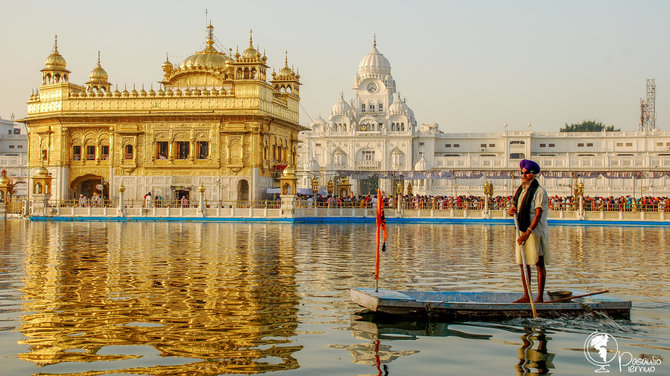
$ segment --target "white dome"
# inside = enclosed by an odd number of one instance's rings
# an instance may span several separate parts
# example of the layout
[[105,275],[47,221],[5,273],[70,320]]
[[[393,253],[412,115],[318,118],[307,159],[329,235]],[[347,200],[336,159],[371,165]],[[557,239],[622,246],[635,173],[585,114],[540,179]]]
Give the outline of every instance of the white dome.
[[369,77],[378,77],[383,78],[390,74],[391,70],[391,66],[388,60],[377,50],[376,46],[373,46],[373,49],[360,61],[358,73],[362,79]]
[[421,159],[415,164],[414,169],[416,171],[426,171],[430,170],[430,168],[428,164],[425,160],[423,154],[421,155]]
[[396,98],[389,108],[389,115],[395,115],[399,114],[403,115],[407,115],[407,113],[406,113],[409,109],[408,107],[400,98]]
[[353,110],[351,106],[344,100],[343,95],[341,95],[340,100],[332,107],[330,116],[331,118],[335,116],[341,115],[346,116],[352,118],[353,116]]
[[327,123],[326,119],[325,121],[320,115],[313,121],[312,125],[321,124],[326,125]]
[[319,167],[320,169],[318,162],[313,158],[312,158],[308,165],[308,171],[312,172],[319,171]]

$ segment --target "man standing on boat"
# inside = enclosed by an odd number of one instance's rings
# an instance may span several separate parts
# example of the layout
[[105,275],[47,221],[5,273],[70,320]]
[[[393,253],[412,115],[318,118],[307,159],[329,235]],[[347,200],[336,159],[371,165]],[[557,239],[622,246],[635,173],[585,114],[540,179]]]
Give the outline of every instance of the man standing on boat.
[[548,212],[548,196],[546,190],[536,181],[536,176],[540,171],[540,167],[536,162],[524,159],[520,163],[522,183],[515,193],[509,212],[510,216],[518,215],[518,223],[521,234],[517,239],[516,250],[516,260],[521,269],[521,274],[524,290],[524,296],[515,303],[526,303],[530,301],[529,292],[531,286],[526,286],[526,279],[524,273],[521,252],[525,253],[527,275],[530,282],[530,265],[536,265],[537,271],[538,295],[535,302],[542,302],[546,277],[546,270],[545,265],[550,262],[549,253],[549,242],[547,216]]

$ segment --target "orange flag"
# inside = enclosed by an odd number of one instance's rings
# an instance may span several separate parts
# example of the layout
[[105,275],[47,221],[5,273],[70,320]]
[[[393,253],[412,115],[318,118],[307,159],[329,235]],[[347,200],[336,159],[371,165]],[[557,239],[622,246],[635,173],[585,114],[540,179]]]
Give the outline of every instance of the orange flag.
[[375,279],[379,279],[380,255],[380,233],[383,229],[384,241],[381,249],[383,253],[386,251],[385,244],[387,238],[387,234],[386,223],[384,213],[384,207],[383,198],[381,194],[380,190],[377,190],[377,203],[376,236],[376,254],[375,275]]

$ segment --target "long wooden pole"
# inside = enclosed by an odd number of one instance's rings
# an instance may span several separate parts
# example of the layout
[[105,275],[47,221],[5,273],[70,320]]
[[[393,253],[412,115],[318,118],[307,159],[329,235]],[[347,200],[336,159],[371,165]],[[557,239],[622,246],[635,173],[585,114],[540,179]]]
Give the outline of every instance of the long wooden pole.
[[543,302],[543,304],[550,303],[554,303],[564,301],[595,295],[601,294],[610,292],[608,291],[610,290],[605,290],[601,291],[590,293],[575,296],[571,296],[563,298],[553,300],[545,302]]
[[[527,294],[528,294],[533,316],[534,320],[537,318],[537,314],[533,298],[532,291],[530,284],[530,279],[528,273],[525,255],[525,251],[522,247],[526,244],[524,242],[521,246],[521,252],[523,275],[526,283],[525,283]],[[515,230],[516,236],[520,236],[520,232],[518,224],[517,216],[515,213],[514,218]],[[515,240],[515,248],[516,246],[516,238]]]

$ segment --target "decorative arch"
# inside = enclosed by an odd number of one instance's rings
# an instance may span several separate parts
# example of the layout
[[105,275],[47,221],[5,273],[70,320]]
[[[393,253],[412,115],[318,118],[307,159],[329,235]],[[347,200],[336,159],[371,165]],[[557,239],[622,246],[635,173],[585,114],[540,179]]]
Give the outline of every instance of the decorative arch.
[[[75,199],[79,197],[80,193],[90,199],[94,193],[103,195],[103,197],[109,197],[109,186],[103,183],[103,177],[98,175],[88,174],[75,178],[70,184],[70,191],[73,195]],[[102,191],[98,189],[101,185]]]
[[242,179],[238,181],[237,188],[237,200],[240,201],[249,201],[249,184],[247,180],[246,179]]
[[347,164],[347,153],[342,150],[342,149],[338,147],[333,153],[332,159],[333,161],[333,165],[338,166],[343,166]]

